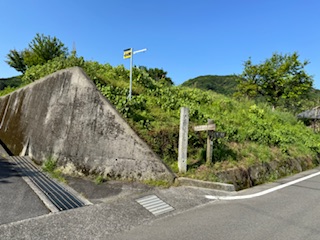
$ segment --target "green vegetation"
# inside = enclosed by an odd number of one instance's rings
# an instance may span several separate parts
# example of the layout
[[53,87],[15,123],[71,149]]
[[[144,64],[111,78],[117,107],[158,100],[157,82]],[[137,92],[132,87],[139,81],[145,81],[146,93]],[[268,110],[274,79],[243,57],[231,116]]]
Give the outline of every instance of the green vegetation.
[[2,90],[6,88],[7,87],[13,87],[11,88],[19,87],[22,83],[21,77],[19,76],[15,77],[7,78],[0,78],[0,90]]
[[16,76],[18,77],[5,78],[1,78],[0,81],[0,96],[2,96],[7,94],[15,90],[24,85],[23,80],[22,82],[21,76]]
[[46,36],[42,34],[36,34],[33,40],[29,43],[28,48],[22,51],[18,51],[14,49],[10,51],[7,55],[7,63],[18,71],[24,73],[30,67],[38,65],[42,65],[53,59],[57,57],[67,57],[68,53],[68,50],[60,40],[55,37]]
[[[122,66],[113,67],[107,63],[103,65],[96,62],[85,61],[81,58],[72,55],[67,58],[56,58],[43,65],[35,66],[27,70],[22,79],[26,81],[32,81],[56,71],[56,70],[74,65],[81,66],[96,84],[98,88],[115,106],[142,138],[146,140],[153,149],[173,170],[177,172],[177,147],[179,128],[179,111],[182,106],[190,107],[189,160],[189,170],[187,174],[202,179],[215,179],[214,172],[233,167],[246,167],[263,162],[269,162],[275,159],[282,161],[289,158],[312,159],[315,163],[320,152],[320,136],[313,133],[311,129],[307,128],[291,114],[271,109],[267,103],[258,104],[251,100],[243,99],[239,101],[233,98],[224,96],[211,91],[175,86],[169,86],[163,82],[152,79],[144,69],[133,68],[133,97],[131,101],[127,100],[129,83],[128,76],[129,72]],[[206,166],[204,161],[205,151],[205,133],[193,132],[192,126],[206,123],[209,118],[214,120],[217,126],[217,130],[227,133],[225,138],[215,140],[213,166]],[[31,76],[35,76],[34,80]]]
[[65,178],[63,177],[61,172],[57,167],[57,160],[51,157],[50,157],[45,161],[44,161],[42,165],[42,169],[45,173],[46,172],[52,177],[60,181],[61,182],[66,182]]
[[299,56],[297,53],[281,55],[281,54],[274,53],[270,59],[266,59],[262,64],[253,65],[250,59],[244,63],[244,70],[238,79],[238,90],[237,95],[249,97],[250,98],[256,98],[261,97],[274,107],[280,106],[286,106],[294,109],[299,104],[302,99],[306,98],[309,92],[312,88],[313,78],[306,73],[304,69],[308,62],[309,61],[299,62]]
[[23,56],[23,52],[20,51],[20,52],[14,49],[12,51],[11,49],[8,55],[7,54],[7,59],[6,63],[8,63],[10,67],[14,68],[17,71],[23,73],[25,72],[27,67],[24,61]]
[[103,176],[101,175],[100,175],[96,176],[96,178],[94,180],[95,184],[98,185],[102,184],[105,180]]
[[297,53],[283,55],[275,53],[271,58],[266,60],[260,64],[253,64],[250,59],[244,63],[244,68],[243,73],[238,76],[234,75],[224,76],[217,76],[209,75],[197,77],[184,82],[181,86],[210,90],[225,95],[240,98],[246,97],[253,100],[258,103],[268,103],[272,106],[277,108],[282,111],[289,112],[295,114],[319,105],[320,101],[320,91],[316,89],[312,88],[312,77],[306,73],[304,69],[307,65],[308,61],[301,62]]
[[174,85],[174,84],[171,78],[167,76],[167,72],[162,69],[154,68],[148,68],[144,66],[140,66],[139,69],[143,70],[148,73],[149,77],[151,77],[153,80],[161,82],[166,85],[170,86]]
[[180,86],[197,88],[205,90],[211,90],[218,93],[226,95],[231,96],[236,92],[237,83],[237,79],[238,77],[233,75],[223,76],[211,75],[207,75],[205,76],[201,76],[191,79],[190,79],[182,84]]
[[143,181],[144,184],[155,187],[159,187],[166,188],[170,187],[170,183],[166,181],[162,180],[147,180]]
[[[311,106],[319,100],[319,92],[315,89],[309,93],[310,100],[299,101],[310,89],[312,82],[309,76],[302,70],[306,63],[300,63],[296,54],[283,56],[275,55],[269,60],[260,65],[252,65],[250,60],[246,62],[244,71],[239,82],[237,99],[231,96],[235,90],[237,82],[235,76],[204,76],[188,81],[181,86],[172,86],[172,81],[162,69],[149,69],[145,67],[133,68],[133,96],[130,102],[127,97],[129,92],[129,71],[121,65],[114,67],[109,64],[102,64],[91,61],[86,61],[81,57],[77,57],[76,52],[65,56],[61,55],[46,62],[28,67],[21,79],[24,84],[32,82],[58,70],[74,66],[80,66],[94,82],[103,95],[112,103],[133,128],[174,171],[178,172],[177,162],[180,108],[186,105],[190,110],[190,119],[188,161],[188,170],[185,176],[206,180],[216,181],[216,172],[236,167],[247,168],[253,165],[275,161],[285,162],[291,159],[299,159],[318,164],[320,149],[320,136],[307,127],[290,112],[293,102],[299,102],[301,107]],[[205,164],[206,134],[202,132],[194,132],[192,126],[206,124],[208,119],[213,119],[217,127],[217,131],[226,132],[226,138],[214,139],[213,159],[211,165]],[[48,166],[56,163],[51,159],[47,164],[50,172],[56,172]],[[294,93],[287,88],[281,88],[281,84],[290,86]],[[207,91],[198,88],[211,89],[215,91]],[[104,181],[98,176],[96,182]],[[276,94],[272,93],[271,88],[276,89]],[[274,110],[271,106],[278,106]],[[274,84],[271,86],[269,80]]]

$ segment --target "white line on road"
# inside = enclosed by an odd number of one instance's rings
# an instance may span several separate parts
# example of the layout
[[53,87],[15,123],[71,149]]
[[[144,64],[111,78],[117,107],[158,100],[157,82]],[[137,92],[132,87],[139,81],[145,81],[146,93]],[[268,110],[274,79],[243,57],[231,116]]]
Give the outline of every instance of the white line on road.
[[316,173],[303,177],[287,183],[277,186],[273,188],[268,189],[257,193],[247,195],[239,196],[218,196],[208,195],[204,196],[208,199],[217,200],[237,200],[248,199],[262,196],[270,193],[284,188],[295,184],[306,180],[314,177],[320,175],[320,172],[316,172]]

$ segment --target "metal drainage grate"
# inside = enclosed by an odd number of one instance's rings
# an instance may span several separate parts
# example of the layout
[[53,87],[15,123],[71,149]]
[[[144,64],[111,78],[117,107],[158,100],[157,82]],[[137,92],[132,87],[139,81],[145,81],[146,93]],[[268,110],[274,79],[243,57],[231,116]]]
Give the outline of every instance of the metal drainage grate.
[[57,182],[51,179],[41,172],[36,168],[28,157],[13,156],[9,158],[16,163],[17,169],[18,171],[22,172],[24,176],[28,177],[36,186],[39,190],[43,192],[50,202],[60,211],[81,207],[86,205],[85,203],[70,192]]
[[151,195],[144,197],[136,200],[136,201],[150,212],[154,215],[157,216],[174,210],[174,208],[166,203],[160,199],[155,195]]

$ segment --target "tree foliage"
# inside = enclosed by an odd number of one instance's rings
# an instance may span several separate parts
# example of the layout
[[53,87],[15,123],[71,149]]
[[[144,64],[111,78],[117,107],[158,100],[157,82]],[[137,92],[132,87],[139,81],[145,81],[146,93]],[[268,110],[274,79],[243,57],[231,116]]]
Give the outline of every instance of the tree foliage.
[[237,76],[231,75],[224,76],[212,75],[204,75],[206,76],[201,76],[191,79],[188,80],[182,84],[180,85],[183,86],[197,88],[203,89],[206,90],[211,90],[218,93],[226,95],[232,95],[235,93],[237,84]]
[[70,56],[66,57],[62,55],[53,59],[42,65],[40,64],[29,67],[26,71],[22,78],[23,82],[32,82],[52,73],[59,70],[64,69],[71,67],[77,66],[80,67],[84,67],[85,62],[83,58],[84,57],[78,57],[76,56],[76,52],[73,52]]
[[41,65],[57,57],[67,57],[68,53],[68,50],[60,40],[55,37],[52,38],[51,36],[46,36],[42,34],[36,34],[36,35],[33,40],[29,43],[29,49],[25,51],[24,52],[24,60],[27,66],[29,67],[37,65]]
[[10,50],[9,54],[7,54],[7,60],[5,62],[11,67],[15,69],[19,72],[23,73],[25,72],[27,68],[25,63],[24,60],[23,56],[23,52],[18,52],[17,50],[13,49],[14,50]]
[[10,66],[14,68],[19,72],[24,73],[30,67],[38,65],[42,65],[55,58],[58,57],[66,58],[68,55],[68,50],[60,40],[55,37],[47,36],[37,33],[33,40],[29,43],[28,48],[24,50],[19,52],[16,50],[10,50],[9,54],[7,54],[7,62]]
[[238,86],[237,95],[243,95],[252,98],[262,97],[273,106],[275,107],[285,103],[295,104],[305,97],[312,88],[313,80],[311,76],[307,74],[304,68],[310,62],[306,61],[302,62],[298,59],[299,55],[296,53],[283,55],[274,53],[271,58],[266,60],[260,64],[253,64],[250,58],[244,64],[244,69],[238,80]]
[[142,70],[146,71],[148,73],[150,77],[156,81],[162,82],[169,86],[172,86],[174,84],[171,78],[167,76],[167,72],[162,69],[156,68],[148,68],[144,66],[143,66],[138,67]]
[[16,76],[18,77],[4,78],[0,78],[0,90],[2,90],[8,87],[13,88],[14,88],[18,87],[22,85],[22,81],[20,76]]

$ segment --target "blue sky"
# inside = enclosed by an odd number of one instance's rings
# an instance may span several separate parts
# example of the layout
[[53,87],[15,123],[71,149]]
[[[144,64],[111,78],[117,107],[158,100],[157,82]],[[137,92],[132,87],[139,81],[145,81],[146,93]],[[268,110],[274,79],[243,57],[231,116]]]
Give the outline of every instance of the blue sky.
[[18,74],[4,62],[10,49],[24,50],[37,33],[58,37],[71,51],[75,43],[78,56],[82,56],[87,60],[92,60],[117,66],[122,64],[129,69],[129,60],[123,60],[123,50],[131,47],[135,50],[147,48],[147,52],[134,55],[134,64],[150,67],[164,68],[177,86],[188,79],[203,75],[219,75],[238,74],[242,72],[244,62],[250,57],[254,63],[259,63],[270,57],[275,52],[284,54],[298,52],[301,60],[309,60],[310,62],[306,69],[309,74],[314,76],[314,87],[320,89],[320,1],[316,0],[186,0],[116,0],[112,1],[108,0],[75,1],[69,0],[42,1],[38,0],[0,0],[0,30],[1,34],[0,51],[0,78],[14,76]]

